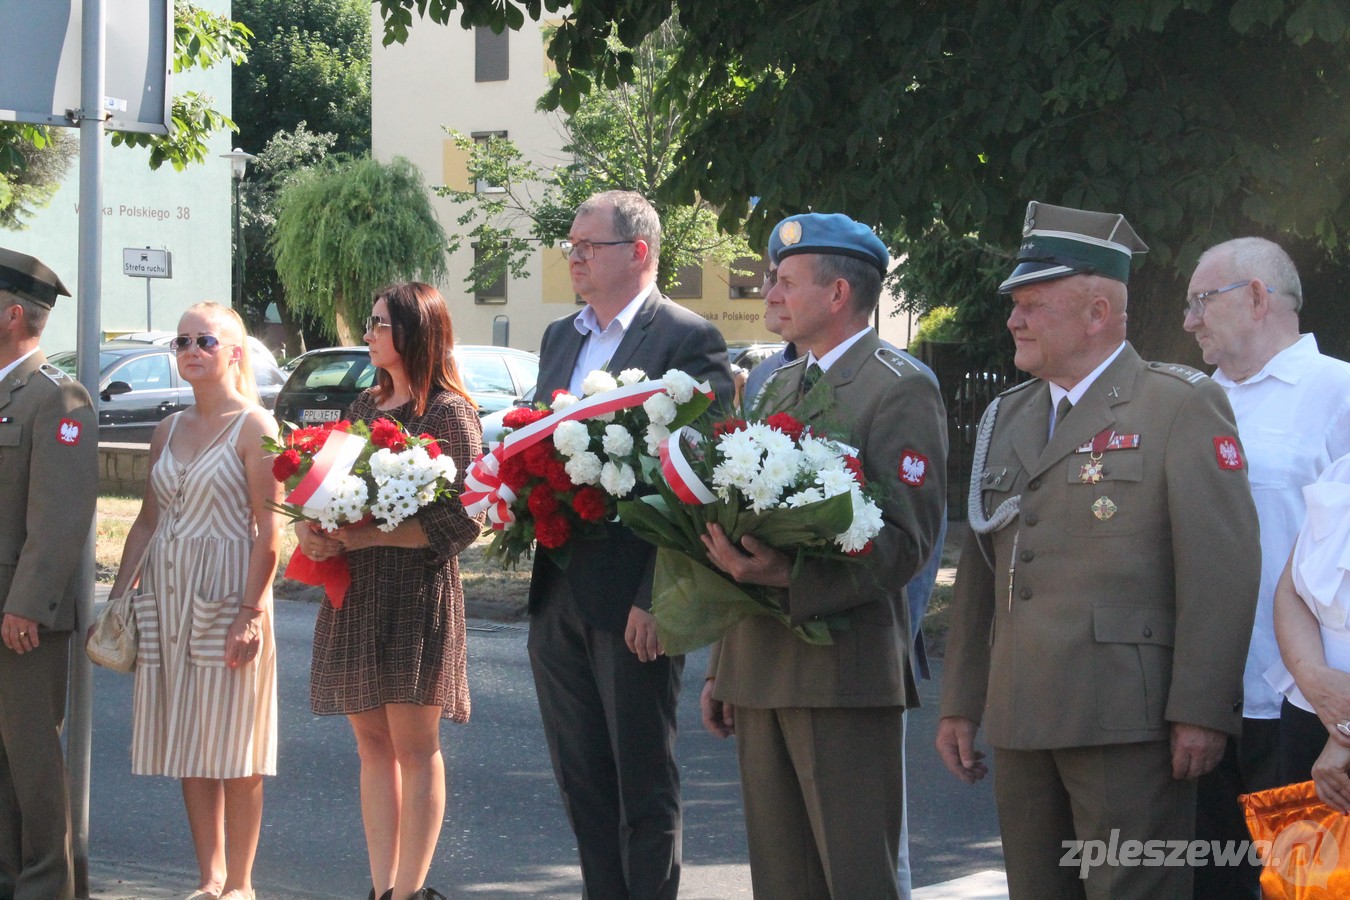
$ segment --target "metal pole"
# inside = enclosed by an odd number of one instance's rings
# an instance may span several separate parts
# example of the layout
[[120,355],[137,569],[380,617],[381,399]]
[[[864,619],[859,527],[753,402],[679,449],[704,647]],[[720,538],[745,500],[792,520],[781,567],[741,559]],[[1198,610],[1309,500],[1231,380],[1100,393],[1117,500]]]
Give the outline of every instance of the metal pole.
[[[105,0],[82,0],[82,56],[80,130],[80,181],[77,348],[79,380],[98,402],[101,290],[104,118]],[[89,898],[88,852],[93,672],[79,639],[75,639],[70,656],[70,717],[67,735],[67,764],[69,773],[75,897]],[[81,588],[77,611],[75,636],[92,620],[95,567],[95,526],[91,526],[77,581]]]
[[144,280],[146,285],[146,310],[147,314],[146,323],[146,328],[147,332],[153,331],[152,320],[151,291],[151,279],[147,276]]
[[244,271],[244,257],[241,236],[240,195],[240,187],[241,177],[234,177],[234,232],[235,254],[235,279],[233,305],[234,309],[242,315],[242,295]]

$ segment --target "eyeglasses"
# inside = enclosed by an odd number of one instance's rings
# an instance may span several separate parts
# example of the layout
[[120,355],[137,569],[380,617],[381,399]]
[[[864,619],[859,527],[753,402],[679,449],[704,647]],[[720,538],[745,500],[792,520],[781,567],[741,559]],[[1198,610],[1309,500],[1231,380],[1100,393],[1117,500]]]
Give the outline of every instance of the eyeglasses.
[[391,323],[387,322],[381,317],[377,315],[371,315],[365,321],[365,328],[366,332],[373,332],[382,327],[391,327]]
[[591,260],[594,256],[595,248],[603,246],[611,246],[636,243],[634,240],[598,241],[575,241],[565,240],[560,242],[560,248],[569,257],[574,256],[583,261]]
[[778,278],[777,269],[767,269],[764,275],[763,281],[764,291],[771,289],[777,284]]
[[193,338],[183,335],[176,336],[169,344],[176,353],[182,353],[194,344],[204,352],[214,354],[222,344],[216,336],[208,334],[204,334]]
[[[1187,297],[1183,316],[1193,316],[1198,319],[1202,319],[1205,314],[1205,301],[1212,297],[1251,285],[1255,279],[1250,279]],[[1274,289],[1269,286],[1265,286],[1266,291],[1271,294],[1275,293]]]

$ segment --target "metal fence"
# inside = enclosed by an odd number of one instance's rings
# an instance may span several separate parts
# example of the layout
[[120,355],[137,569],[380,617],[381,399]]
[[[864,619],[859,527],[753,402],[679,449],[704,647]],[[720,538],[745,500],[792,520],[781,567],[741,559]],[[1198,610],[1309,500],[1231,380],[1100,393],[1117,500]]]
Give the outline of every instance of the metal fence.
[[949,520],[962,521],[966,518],[967,498],[976,433],[981,415],[995,396],[1028,377],[1010,365],[973,367],[967,362],[959,344],[924,342],[914,349],[915,355],[933,369],[938,379],[947,414],[949,445],[947,464],[947,496]]

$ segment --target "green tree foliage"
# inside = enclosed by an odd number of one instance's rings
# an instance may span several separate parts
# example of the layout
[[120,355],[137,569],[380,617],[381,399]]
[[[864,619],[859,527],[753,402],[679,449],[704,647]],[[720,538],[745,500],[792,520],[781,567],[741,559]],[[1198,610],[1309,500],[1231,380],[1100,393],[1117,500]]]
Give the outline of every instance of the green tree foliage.
[[360,155],[370,150],[371,35],[369,2],[362,0],[235,0],[232,14],[255,34],[248,62],[234,69],[233,113],[239,125],[240,147],[259,148],[281,131],[291,131],[303,120],[313,132],[334,134],[336,151]]
[[370,299],[378,288],[394,281],[414,278],[434,282],[445,275],[445,235],[433,212],[419,170],[405,158],[397,157],[387,164],[368,158],[306,170],[283,186],[278,197],[273,246],[276,268],[292,308],[311,313],[332,336],[351,343],[358,337],[346,324],[361,321],[369,312]]
[[286,345],[292,353],[306,346],[319,346],[309,339],[321,336],[321,331],[305,317],[290,310],[272,256],[272,233],[276,226],[278,196],[285,185],[305,171],[318,165],[328,157],[338,138],[333,134],[313,134],[302,120],[293,130],[277,132],[252,162],[241,190],[241,223],[247,261],[243,291],[245,319],[252,325],[262,322],[269,305],[275,304],[282,323],[287,329]]
[[466,206],[457,223],[469,231],[452,237],[451,251],[462,245],[465,236],[482,250],[467,280],[473,289],[485,288],[507,273],[522,277],[535,243],[551,246],[567,235],[577,205],[596,192],[614,189],[635,191],[653,199],[662,221],[662,248],[658,281],[664,287],[671,285],[679,267],[710,262],[726,265],[753,253],[740,235],[719,232],[717,210],[697,196],[680,203],[662,201],[663,186],[674,170],[680,153],[682,113],[658,94],[658,86],[666,81],[679,33],[673,23],[665,23],[636,50],[633,82],[591,92],[574,112],[560,120],[568,140],[563,149],[573,162],[562,166],[540,166],[528,160],[511,140],[492,137],[481,143],[461,133],[449,131],[458,147],[469,154],[469,181],[493,189],[461,191],[442,186],[436,191]]
[[31,218],[36,210],[47,206],[71,166],[78,147],[78,141],[63,129],[8,122],[0,124],[0,228],[23,230],[27,228],[26,219]]

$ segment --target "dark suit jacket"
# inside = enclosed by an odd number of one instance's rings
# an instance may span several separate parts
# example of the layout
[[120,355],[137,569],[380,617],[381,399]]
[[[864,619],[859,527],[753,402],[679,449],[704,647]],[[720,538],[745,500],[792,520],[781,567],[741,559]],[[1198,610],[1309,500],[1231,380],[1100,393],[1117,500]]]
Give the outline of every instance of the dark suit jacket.
[[[1127,345],[1057,428],[1048,445],[1049,389],[1044,381],[1031,381],[1002,395],[983,472],[972,473],[972,485],[988,514],[1011,496],[1020,495],[1020,516],[983,538],[968,531],[956,580],[942,686],[942,714],[982,721],[990,745],[1015,751],[1166,740],[1170,721],[1238,733],[1241,722],[1242,679],[1259,582],[1260,546],[1245,464],[1223,453],[1227,438],[1236,447],[1237,428],[1224,391],[1206,376],[1188,367],[1145,362]],[[1105,429],[1139,437],[1138,447],[1103,451],[1104,477],[1093,485],[1080,476],[1090,454],[1080,449]]]
[[[606,540],[573,542],[565,573],[544,550],[536,552],[529,596],[531,613],[537,612],[548,599],[555,580],[564,577],[581,614],[592,626],[622,634],[632,605],[650,609],[652,570],[655,548],[618,524],[609,524]],[[640,368],[652,378],[659,378],[670,369],[680,369],[697,380],[710,382],[717,402],[729,407],[734,393],[725,342],[719,331],[705,319],[653,291],[639,310],[607,366],[613,374],[627,368]],[[546,401],[559,388],[567,389],[585,338],[573,324],[578,313],[553,321],[542,339],[536,397]]]

